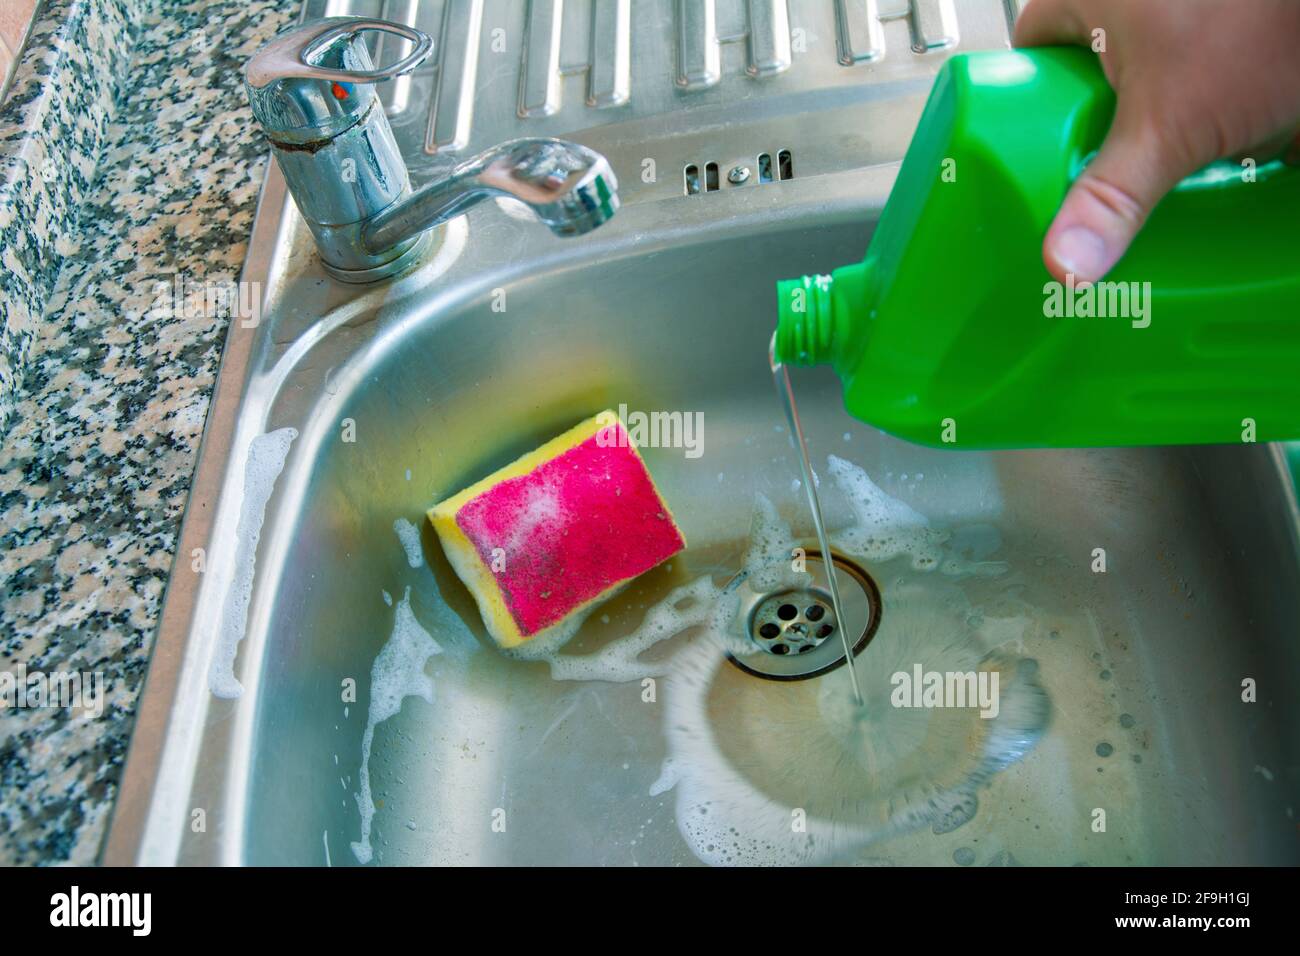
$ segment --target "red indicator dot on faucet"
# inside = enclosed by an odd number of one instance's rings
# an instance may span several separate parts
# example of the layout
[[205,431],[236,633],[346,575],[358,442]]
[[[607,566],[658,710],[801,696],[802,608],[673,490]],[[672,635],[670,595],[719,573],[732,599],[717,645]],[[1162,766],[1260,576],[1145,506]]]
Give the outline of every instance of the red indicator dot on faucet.
[[331,87],[331,91],[335,98],[339,100],[344,100],[350,95],[350,91],[344,86],[337,82],[333,82]]

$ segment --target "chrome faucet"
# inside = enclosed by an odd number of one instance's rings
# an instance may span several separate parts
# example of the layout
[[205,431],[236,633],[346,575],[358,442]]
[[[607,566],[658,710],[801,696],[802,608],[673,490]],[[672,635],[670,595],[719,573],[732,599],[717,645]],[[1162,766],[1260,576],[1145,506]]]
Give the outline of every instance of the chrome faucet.
[[[313,234],[322,260],[329,273],[347,282],[366,282],[400,273],[415,262],[429,242],[430,230],[487,198],[506,195],[525,203],[556,236],[582,235],[609,220],[618,208],[617,182],[606,158],[589,148],[556,139],[533,138],[508,141],[454,168],[446,178],[412,193],[407,169],[373,85],[413,70],[431,54],[434,41],[420,30],[380,19],[337,17],[308,22],[282,33],[263,46],[245,65],[245,82],[252,111],[265,132],[295,202]],[[387,68],[375,69],[360,35],[368,30],[393,34],[412,44],[409,54]]]

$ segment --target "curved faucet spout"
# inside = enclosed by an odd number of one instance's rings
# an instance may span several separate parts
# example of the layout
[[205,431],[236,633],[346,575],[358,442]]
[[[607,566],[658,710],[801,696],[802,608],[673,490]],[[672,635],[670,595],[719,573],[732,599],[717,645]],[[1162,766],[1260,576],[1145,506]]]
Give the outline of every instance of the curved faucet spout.
[[503,195],[524,202],[556,236],[584,235],[610,219],[619,207],[616,178],[604,156],[584,146],[547,137],[512,140],[487,151],[457,167],[444,180],[428,185],[373,218],[362,231],[362,244],[373,255],[463,213],[484,199]]

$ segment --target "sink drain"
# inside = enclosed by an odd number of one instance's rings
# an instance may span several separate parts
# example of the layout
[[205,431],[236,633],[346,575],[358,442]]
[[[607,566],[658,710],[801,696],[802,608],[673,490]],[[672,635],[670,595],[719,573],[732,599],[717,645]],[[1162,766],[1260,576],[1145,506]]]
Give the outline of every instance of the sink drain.
[[762,601],[751,616],[750,635],[765,652],[779,656],[811,652],[835,632],[837,623],[829,593],[811,589],[797,589],[774,594]]
[[773,592],[754,591],[747,580],[739,583],[740,607],[736,620],[754,653],[728,656],[732,663],[745,672],[773,680],[801,680],[819,676],[843,665],[845,657],[839,628],[848,627],[855,657],[867,646],[879,623],[881,604],[876,584],[862,568],[838,554],[832,557],[846,621],[837,620],[830,595],[827,565],[819,551],[808,551],[806,561],[807,585]]

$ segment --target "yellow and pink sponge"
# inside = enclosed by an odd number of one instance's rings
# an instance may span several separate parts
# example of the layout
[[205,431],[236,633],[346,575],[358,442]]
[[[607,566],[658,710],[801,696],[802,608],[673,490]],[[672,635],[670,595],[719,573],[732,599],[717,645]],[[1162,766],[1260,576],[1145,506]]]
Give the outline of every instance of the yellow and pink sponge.
[[684,549],[685,541],[632,441],[614,413],[605,410],[432,508],[428,515],[451,564],[476,599],[487,630],[502,647],[514,648],[544,633],[605,598],[627,582]]

